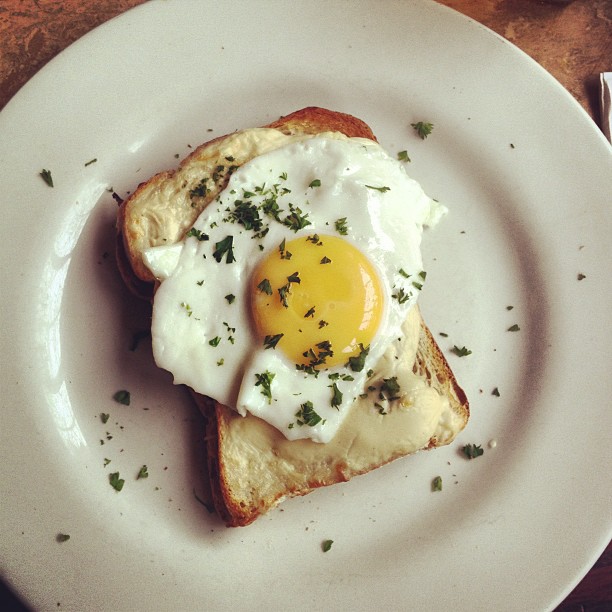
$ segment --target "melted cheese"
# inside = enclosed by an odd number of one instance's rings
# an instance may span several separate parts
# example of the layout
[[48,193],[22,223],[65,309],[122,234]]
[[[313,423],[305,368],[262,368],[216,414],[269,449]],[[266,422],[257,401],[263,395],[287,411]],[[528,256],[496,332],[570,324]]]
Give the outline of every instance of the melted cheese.
[[[400,362],[398,373],[404,393],[401,400],[392,402],[387,414],[382,414],[372,406],[371,399],[357,399],[353,404],[349,414],[332,440],[326,444],[318,444],[309,440],[289,441],[277,430],[260,419],[252,417],[244,418],[234,413],[228,413],[229,429],[224,444],[224,464],[233,477],[232,487],[234,495],[239,498],[249,498],[251,490],[255,485],[260,498],[273,497],[278,493],[280,481],[286,490],[294,493],[313,485],[330,484],[370,470],[382,464],[427,447],[431,441],[450,440],[464,426],[459,416],[454,413],[447,398],[429,386],[423,378],[412,373],[419,338],[420,320],[418,309],[413,308],[403,326],[404,338],[401,344],[390,347],[379,365],[384,374],[385,363]],[[268,460],[273,461],[274,471],[270,474]]]

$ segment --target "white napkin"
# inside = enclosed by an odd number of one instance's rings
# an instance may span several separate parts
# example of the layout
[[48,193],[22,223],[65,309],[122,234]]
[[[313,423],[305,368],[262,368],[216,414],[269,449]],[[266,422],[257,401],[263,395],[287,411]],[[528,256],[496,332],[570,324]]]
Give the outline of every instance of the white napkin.
[[601,120],[601,126],[604,133],[608,140],[612,142],[611,136],[612,114],[612,105],[611,101],[612,93],[612,72],[600,73],[600,98]]

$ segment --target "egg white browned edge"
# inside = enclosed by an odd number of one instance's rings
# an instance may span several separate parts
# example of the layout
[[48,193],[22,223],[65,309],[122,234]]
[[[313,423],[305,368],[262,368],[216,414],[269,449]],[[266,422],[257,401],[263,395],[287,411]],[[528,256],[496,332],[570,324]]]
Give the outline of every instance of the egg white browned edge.
[[[331,457],[321,466],[314,466],[301,482],[287,482],[279,469],[280,461],[271,445],[268,452],[260,452],[256,468],[239,474],[229,467],[228,453],[240,453],[240,444],[248,445],[251,430],[261,433],[263,427],[272,438],[284,435],[251,414],[245,417],[207,397],[191,393],[205,419],[204,442],[206,446],[207,465],[203,469],[205,484],[209,488],[215,510],[227,526],[245,526],[287,498],[304,495],[320,487],[346,481],[354,476],[368,472],[403,455],[394,453],[356,470],[342,457]],[[226,166],[227,149],[222,149],[223,143],[231,134],[213,139],[198,147],[173,170],[158,173],[143,183],[120,205],[117,221],[116,259],[121,276],[130,291],[141,299],[152,300],[157,283],[142,259],[142,250],[150,245],[146,226],[141,227],[138,218],[150,194],[175,176],[180,169],[197,160],[200,165],[204,161],[211,174],[220,165]],[[441,394],[446,396],[457,419],[457,429],[443,440],[432,437],[424,448],[429,449],[449,443],[466,426],[469,416],[469,402],[419,312],[420,326],[417,355],[413,369]],[[308,107],[283,117],[265,126],[289,135],[300,134],[314,135],[324,132],[339,132],[349,137],[376,139],[369,126],[361,120],[350,115],[316,107]],[[187,231],[201,212],[226,186],[230,173],[223,173],[215,187],[198,204],[185,211],[182,227]],[[240,418],[240,440],[232,435],[232,426]],[[249,161],[235,152],[236,165]],[[311,441],[300,440],[302,444],[318,444]],[[266,480],[266,486],[262,486],[262,474]]]

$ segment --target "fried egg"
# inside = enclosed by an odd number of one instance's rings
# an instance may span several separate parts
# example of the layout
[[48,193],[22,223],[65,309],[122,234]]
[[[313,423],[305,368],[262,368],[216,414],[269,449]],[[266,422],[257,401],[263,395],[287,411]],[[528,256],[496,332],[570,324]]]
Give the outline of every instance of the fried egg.
[[[225,189],[205,209],[180,243],[147,249],[143,260],[160,282],[153,303],[152,338],[155,362],[173,374],[175,384],[184,384],[243,414],[251,413],[273,425],[291,440],[305,438],[324,443],[333,438],[353,402],[368,390],[368,380],[376,376],[376,367],[390,343],[401,340],[401,325],[416,301],[425,279],[420,250],[422,230],[441,210],[407,174],[404,167],[373,141],[325,134],[296,141],[257,157],[234,170]],[[389,376],[376,405],[381,409],[401,393],[396,380]]]

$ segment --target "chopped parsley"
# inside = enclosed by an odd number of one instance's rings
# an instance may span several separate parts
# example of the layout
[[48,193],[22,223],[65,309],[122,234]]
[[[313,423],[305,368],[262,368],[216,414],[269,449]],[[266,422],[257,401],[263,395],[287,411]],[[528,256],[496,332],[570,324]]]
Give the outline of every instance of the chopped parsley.
[[126,390],[119,390],[113,395],[113,399],[118,403],[128,406],[130,405],[131,397],[130,392]]
[[43,169],[39,174],[45,182],[49,187],[54,187],[53,178],[52,179],[51,171],[47,169]]
[[[230,212],[229,219],[233,222],[237,222],[242,225],[243,225],[246,230],[260,231],[263,226],[263,222],[259,214],[259,211],[257,206],[249,201],[236,200],[234,204],[235,206],[234,210]],[[245,192],[244,196],[252,197],[256,194]]]
[[452,352],[459,357],[464,357],[469,355],[472,354],[472,351],[468,349],[464,346],[460,349],[457,345],[453,345]]
[[390,190],[390,187],[386,186],[380,186],[364,185],[368,188],[371,189],[384,193]]
[[333,540],[329,539],[325,540],[324,540],[321,545],[322,550],[324,553],[329,551],[331,549],[333,542]]
[[271,349],[269,348],[275,349],[278,343],[284,334],[280,333],[281,334],[270,335],[266,335],[264,339],[264,345],[265,349]]
[[396,293],[392,294],[392,298],[396,299],[399,303],[399,304],[403,304],[404,303],[408,300],[410,299],[411,295],[410,293],[406,293],[404,289],[400,288]]
[[86,167],[92,164],[97,162],[98,161],[97,158],[94,158],[84,164],[85,168]]
[[408,162],[412,162],[406,150],[404,150],[397,153],[397,159],[400,161]]
[[462,447],[462,451],[465,456],[469,459],[473,459],[480,456],[484,454],[484,450],[482,449],[481,445],[467,444]]
[[498,397],[500,397],[500,393],[498,387],[495,387],[492,392],[492,395]]
[[380,399],[387,399],[388,401],[392,401],[400,398],[400,386],[397,381],[397,377],[392,377],[388,379],[384,379],[380,389]]
[[577,280],[580,281],[586,278],[586,275],[582,273],[578,273],[577,276]]
[[339,389],[335,382],[328,386],[332,389],[331,406],[337,409],[341,405],[343,397],[343,393]]
[[297,418],[297,424],[301,426],[305,425],[313,427],[322,421],[321,417],[314,409],[314,407],[311,401],[308,401],[300,405],[300,409],[295,415]]
[[288,227],[295,232],[301,230],[312,223],[307,219],[308,214],[302,214],[302,210],[298,207],[295,207],[291,204],[289,204],[290,214],[283,220],[283,224]]
[[228,304],[232,304],[235,300],[235,295],[231,294],[227,294],[225,297],[225,298],[228,303]]
[[56,541],[59,543],[62,543],[68,541],[70,538],[70,534],[58,533],[56,537]]
[[431,487],[433,492],[440,491],[442,491],[442,480],[441,476],[437,476],[432,480]]
[[410,275],[402,268],[399,269],[399,274],[405,278],[409,278]]
[[193,237],[197,238],[197,240],[201,241],[205,241],[209,240],[209,236],[205,233],[195,228],[192,228],[187,232],[186,237]]
[[340,218],[335,221],[335,228],[337,232],[341,235],[347,235],[348,231],[347,226],[347,217],[342,217],[344,218]]
[[209,341],[209,345],[215,347],[217,347],[219,344],[221,340],[222,339],[218,336],[215,337]]
[[309,185],[310,188],[319,187],[321,186],[321,182],[320,179],[314,179]]
[[215,251],[213,252],[213,256],[218,263],[220,263],[224,255],[226,256],[226,263],[228,264],[232,263],[236,260],[233,253],[233,236],[229,235],[221,241],[215,244]]
[[292,253],[288,251],[286,251],[285,245],[287,240],[283,239],[279,246],[280,258],[283,259],[290,260],[292,255]]
[[324,320],[320,320],[318,326],[319,326],[319,330],[320,329],[330,324],[328,322]]
[[364,348],[363,344],[359,344],[360,352],[357,356],[350,357],[348,361],[348,365],[352,371],[357,372],[362,371],[365,365],[365,360],[369,352],[369,346]]
[[112,487],[117,491],[121,491],[124,485],[124,479],[121,479],[118,471],[113,473],[109,474],[109,482]]
[[507,331],[514,332],[521,330],[518,324],[515,324],[510,327],[509,327]]
[[148,478],[149,474],[148,475],[148,470],[146,465],[143,465],[140,469],[137,476],[137,479],[146,478]]
[[261,292],[266,294],[268,295],[272,295],[272,288],[269,279],[265,278],[257,285],[257,287]]
[[208,190],[207,187],[208,177],[206,177],[201,179],[197,185],[189,191],[190,198],[200,198],[205,196]]
[[290,290],[290,283],[288,283],[282,287],[278,288],[279,297],[282,304],[285,308],[288,308],[288,305],[287,296]]
[[411,125],[421,139],[426,139],[430,135],[433,130],[434,124],[420,121],[416,123],[411,123]]
[[256,373],[255,376],[257,381],[254,386],[262,386],[261,392],[268,400],[269,405],[272,399],[271,386],[272,381],[276,375],[266,370],[264,373]]
[[180,306],[186,311],[189,317],[191,317],[193,313],[191,308],[189,304],[185,302],[181,302]]
[[320,261],[321,264],[327,264],[331,263],[331,259],[330,259],[326,256],[324,256]]
[[315,307],[312,307],[305,313],[304,318],[314,318],[315,311]]
[[299,277],[299,273],[297,271],[288,276],[287,279],[289,283],[293,283],[300,284],[301,281]]
[[107,413],[101,413],[100,416],[102,423],[105,424],[108,422],[110,415]]

